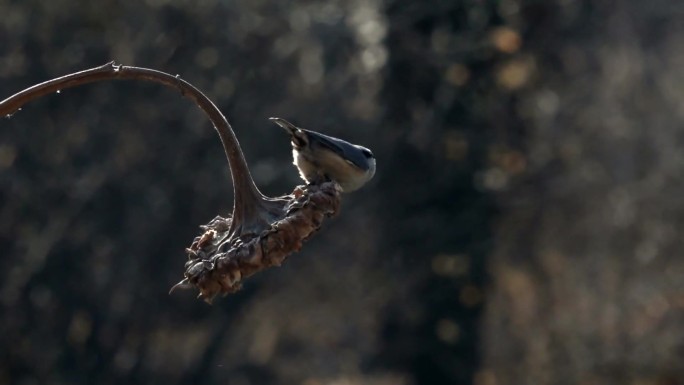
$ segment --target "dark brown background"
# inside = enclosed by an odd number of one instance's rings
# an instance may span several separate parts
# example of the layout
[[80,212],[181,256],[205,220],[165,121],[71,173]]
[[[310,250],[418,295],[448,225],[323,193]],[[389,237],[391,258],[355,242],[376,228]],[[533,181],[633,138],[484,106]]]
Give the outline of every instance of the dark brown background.
[[307,385],[572,384],[680,384],[684,382],[684,264],[682,257],[684,142],[684,7],[677,1],[500,0],[496,1],[218,1],[81,2],[70,0],[0,1],[0,99],[43,80],[115,60],[178,74],[209,94],[233,124],[259,187],[270,195],[284,194],[298,182],[285,133],[265,119],[272,115],[372,148],[378,159],[378,174],[367,187],[344,198],[342,212],[283,266],[250,278],[241,292],[207,307],[187,291],[168,296],[167,289],[181,278],[186,248],[202,224],[232,208],[231,186],[219,139],[198,109],[168,88],[136,82],[109,82],[69,89],[31,103],[10,119],[0,120],[0,384],[303,384]]

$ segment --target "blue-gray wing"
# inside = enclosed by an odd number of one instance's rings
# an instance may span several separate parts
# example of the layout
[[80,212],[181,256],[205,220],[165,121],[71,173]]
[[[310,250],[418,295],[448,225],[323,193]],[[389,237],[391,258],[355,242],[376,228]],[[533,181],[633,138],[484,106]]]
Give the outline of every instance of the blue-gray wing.
[[369,163],[367,158],[359,147],[343,140],[308,130],[302,129],[299,130],[305,131],[308,135],[311,141],[318,143],[336,153],[340,156],[349,161],[359,168],[365,171],[369,169]]

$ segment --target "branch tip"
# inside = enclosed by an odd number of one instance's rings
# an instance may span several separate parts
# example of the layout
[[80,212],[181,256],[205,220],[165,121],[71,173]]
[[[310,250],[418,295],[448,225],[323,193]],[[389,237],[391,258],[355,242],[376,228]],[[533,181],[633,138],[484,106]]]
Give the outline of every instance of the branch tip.
[[187,278],[185,278],[176,284],[170,289],[168,294],[170,295],[177,289],[188,289],[192,287],[192,286]]

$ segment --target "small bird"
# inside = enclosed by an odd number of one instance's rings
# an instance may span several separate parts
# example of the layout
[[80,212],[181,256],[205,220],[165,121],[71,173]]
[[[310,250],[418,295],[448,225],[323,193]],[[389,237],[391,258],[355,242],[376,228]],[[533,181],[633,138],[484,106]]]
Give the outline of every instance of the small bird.
[[275,123],[290,133],[293,150],[294,165],[298,168],[301,177],[309,184],[332,180],[338,183],[344,192],[349,192],[359,189],[374,176],[376,168],[376,160],[371,151],[364,147],[350,143],[340,139],[297,127],[282,118],[269,118]]

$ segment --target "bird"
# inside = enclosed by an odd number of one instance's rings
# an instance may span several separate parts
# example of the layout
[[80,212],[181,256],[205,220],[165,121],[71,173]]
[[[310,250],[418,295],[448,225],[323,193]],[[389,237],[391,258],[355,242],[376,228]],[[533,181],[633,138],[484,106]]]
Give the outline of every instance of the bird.
[[293,152],[294,164],[297,168],[302,179],[310,184],[316,184],[328,181],[335,181],[345,193],[357,190],[367,183],[374,176],[376,169],[376,160],[372,152],[368,148],[316,132],[298,127],[282,118],[273,117],[269,119],[287,131],[290,135]]

